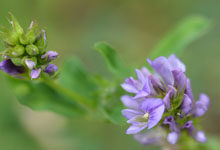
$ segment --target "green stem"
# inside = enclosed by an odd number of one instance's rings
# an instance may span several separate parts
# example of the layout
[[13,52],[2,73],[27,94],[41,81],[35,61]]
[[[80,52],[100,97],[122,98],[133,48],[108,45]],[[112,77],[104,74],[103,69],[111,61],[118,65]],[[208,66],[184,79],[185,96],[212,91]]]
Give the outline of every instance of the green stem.
[[73,100],[80,106],[84,109],[88,111],[92,111],[94,112],[96,108],[95,107],[95,106],[88,102],[92,101],[93,100],[89,100],[86,98],[73,91],[69,91],[69,90],[59,85],[52,80],[48,78],[44,80],[44,84],[45,83],[52,88],[57,90],[58,92],[62,93],[62,94],[67,96]]

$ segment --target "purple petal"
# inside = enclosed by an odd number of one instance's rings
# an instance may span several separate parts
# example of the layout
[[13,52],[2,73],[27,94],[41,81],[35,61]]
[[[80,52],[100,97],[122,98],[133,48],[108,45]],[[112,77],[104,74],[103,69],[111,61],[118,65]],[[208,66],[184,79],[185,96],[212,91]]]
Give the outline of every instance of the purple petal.
[[151,66],[163,79],[165,84],[168,85],[173,85],[174,83],[174,79],[171,71],[171,67],[168,60],[167,59],[167,58],[161,56],[161,57],[156,58],[154,61],[151,61],[149,58],[148,61]]
[[185,65],[178,59],[180,58],[175,57],[177,56],[173,54],[169,56],[168,59],[169,62],[171,66],[171,70],[180,70],[184,72],[185,72],[186,68],[185,70]]
[[176,97],[177,92],[175,88],[169,85],[168,87],[168,91],[163,100],[164,103],[167,109],[170,109],[170,100],[174,95]]
[[139,111],[131,109],[123,109],[122,111],[122,115],[128,119],[130,119],[138,115],[143,115],[143,113]]
[[175,132],[172,132],[168,134],[167,139],[168,142],[173,145],[176,144],[179,138],[179,133]]
[[163,105],[164,105],[162,100],[159,98],[146,98],[148,99],[144,100],[140,106],[140,110],[146,113],[150,113],[155,109]]
[[48,51],[43,55],[42,54],[41,59],[48,59],[48,62],[52,60],[56,59],[56,58],[58,55],[58,53],[54,51]]
[[138,93],[139,92],[138,87],[142,86],[139,84],[141,83],[137,83],[139,82],[132,77],[129,78],[128,77],[122,85],[121,83],[122,88],[128,92],[133,93]]
[[163,115],[165,108],[165,106],[164,105],[160,105],[160,106],[153,110],[150,114],[148,122],[148,129],[150,129],[157,125],[158,123],[161,119]]
[[132,109],[138,110],[139,105],[137,101],[134,100],[131,96],[125,95],[121,97],[121,100],[124,105],[129,108]]
[[210,102],[209,97],[205,94],[200,94],[200,97],[198,101],[196,101],[195,107],[193,113],[195,117],[200,117],[204,115],[208,109],[210,104]]
[[201,143],[207,142],[207,139],[205,133],[202,131],[198,131],[195,136],[195,139],[199,142],[203,142]]
[[34,61],[30,60],[25,60],[25,63],[30,70],[34,68],[36,64],[35,63]]
[[138,92],[134,98],[134,99],[138,99],[143,98],[149,95],[149,93],[143,90],[139,92]]
[[165,90],[159,79],[156,79],[155,76],[150,75],[148,79],[149,79],[149,86],[151,90],[150,94],[151,93],[156,94],[155,92],[159,93],[161,91],[165,91]]
[[136,69],[136,75],[138,79],[138,81],[139,81],[143,84],[147,83],[146,82],[146,78],[147,79],[144,75],[140,70]]
[[163,123],[164,124],[165,124],[169,125],[170,131],[175,132],[179,132],[180,130],[178,126],[175,121],[173,116],[168,116],[170,117],[166,117]]
[[25,68],[22,66],[18,66],[14,65],[12,61],[10,60],[12,59],[6,59],[8,60],[4,60],[0,62],[0,70],[1,70],[13,76],[16,75],[21,74],[25,72]]
[[187,121],[183,126],[182,128],[184,128],[188,129],[192,128],[193,124],[193,122],[191,121]]
[[151,75],[150,71],[145,67],[143,67],[142,66],[141,71],[145,77],[146,78],[150,75]]
[[41,72],[41,68],[37,68],[39,69],[33,69],[31,72],[31,78],[34,79],[38,78]]
[[135,134],[141,131],[147,127],[147,122],[146,124],[132,125],[127,129],[126,134]]
[[192,91],[190,79],[187,79],[186,87],[185,92],[185,94],[187,94],[193,102],[194,98]]
[[173,70],[172,72],[174,77],[175,83],[174,84],[177,89],[179,89],[180,92],[185,88],[187,80],[185,73],[179,70]]
[[134,135],[134,138],[139,142],[144,145],[156,144],[160,144],[162,140],[163,136],[161,132],[162,131],[152,130],[146,130],[148,131],[141,132]]
[[181,107],[182,108],[181,115],[187,115],[192,109],[192,101],[189,97],[188,95],[184,94],[183,99],[183,101]]
[[53,64],[49,64],[43,71],[51,75],[55,73],[56,71],[57,73],[58,67],[57,66]]

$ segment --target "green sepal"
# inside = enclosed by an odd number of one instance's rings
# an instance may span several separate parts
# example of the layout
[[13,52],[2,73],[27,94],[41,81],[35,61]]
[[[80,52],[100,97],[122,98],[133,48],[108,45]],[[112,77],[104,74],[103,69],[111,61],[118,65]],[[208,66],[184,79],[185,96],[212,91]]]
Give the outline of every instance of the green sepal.
[[31,45],[27,45],[26,47],[26,51],[29,55],[34,56],[39,54],[39,50],[38,47],[32,44]]

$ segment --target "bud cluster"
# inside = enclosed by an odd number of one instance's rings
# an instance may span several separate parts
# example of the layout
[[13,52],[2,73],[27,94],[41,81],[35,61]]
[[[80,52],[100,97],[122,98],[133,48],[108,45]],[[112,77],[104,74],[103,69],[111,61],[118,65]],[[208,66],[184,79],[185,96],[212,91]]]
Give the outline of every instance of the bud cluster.
[[40,30],[38,24],[34,21],[32,21],[28,29],[25,32],[18,22],[15,17],[11,13],[11,20],[10,22],[11,26],[11,30],[4,27],[0,27],[0,37],[5,44],[6,49],[1,53],[3,60],[0,64],[0,70],[4,71],[12,76],[23,77],[30,77],[31,79],[35,79],[39,78],[42,72],[43,72],[49,75],[53,75],[58,69],[56,65],[50,64],[52,60],[56,59],[58,53],[54,51],[47,51],[47,47],[46,34],[45,30]]
[[[137,80],[132,77],[126,79],[124,83],[120,85],[129,93],[133,93],[135,95],[126,95],[122,96],[121,101],[128,108],[123,110],[122,111],[123,116],[129,120],[126,122],[132,125],[127,129],[127,134],[134,134],[135,139],[144,144],[156,144],[162,141],[162,139],[167,135],[167,141],[172,144],[176,144],[180,138],[183,132],[187,133],[199,142],[206,142],[206,137],[204,133],[196,127],[197,118],[203,116],[208,109],[210,101],[207,95],[203,94],[200,95],[199,100],[195,101],[191,88],[190,79],[186,77],[185,70],[185,66],[175,55],[171,55],[171,56],[167,58],[162,56],[157,58],[153,61],[149,59],[147,60],[156,73],[154,74],[150,73],[145,67],[140,70],[136,69]],[[149,131],[147,130],[152,129]]]

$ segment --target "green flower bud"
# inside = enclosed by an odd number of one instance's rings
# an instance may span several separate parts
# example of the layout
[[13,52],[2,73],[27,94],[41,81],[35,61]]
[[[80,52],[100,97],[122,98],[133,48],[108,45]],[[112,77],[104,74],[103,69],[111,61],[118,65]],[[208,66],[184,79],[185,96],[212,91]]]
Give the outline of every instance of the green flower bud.
[[24,33],[23,29],[20,25],[16,18],[14,17],[12,13],[10,13],[10,14],[12,21],[9,22],[11,23],[14,33],[15,31],[18,36],[19,36],[23,34]]
[[32,21],[29,28],[28,29],[26,35],[26,37],[30,44],[35,42],[39,33],[38,28],[38,24],[36,22]]
[[35,45],[39,48],[40,54],[42,54],[46,52],[47,43],[46,40],[46,34],[45,30],[42,30],[39,36],[38,37],[36,42]]
[[11,58],[11,59],[14,65],[15,64],[17,66],[23,66],[23,63],[21,58]]
[[25,34],[22,34],[19,38],[20,43],[23,45],[28,45],[29,43],[28,39],[26,38]]
[[9,45],[14,46],[18,44],[18,34],[17,36],[16,32],[13,32],[4,27],[0,27],[0,38],[4,39],[2,40],[4,41]]
[[22,56],[24,54],[25,50],[23,46],[19,45],[16,46],[12,48],[10,48],[11,54],[12,56],[17,57]]
[[37,55],[39,54],[39,50],[38,47],[32,44],[31,45],[27,45],[26,48],[26,52],[30,55],[32,56]]

